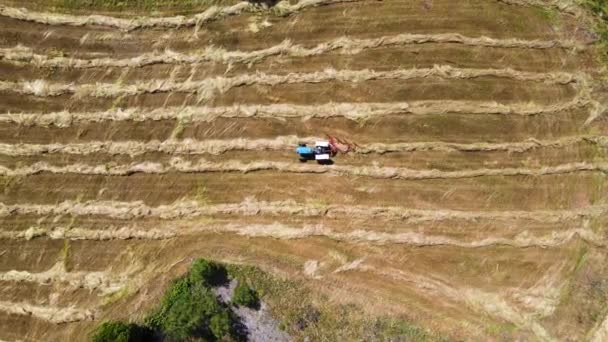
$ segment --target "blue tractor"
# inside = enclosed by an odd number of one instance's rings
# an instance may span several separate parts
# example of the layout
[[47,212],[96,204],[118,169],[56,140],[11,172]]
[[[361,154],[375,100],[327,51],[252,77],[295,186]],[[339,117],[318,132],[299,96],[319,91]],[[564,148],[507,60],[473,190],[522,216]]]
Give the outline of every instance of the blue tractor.
[[304,143],[300,143],[298,147],[296,148],[296,152],[299,156],[299,162],[306,162],[310,160],[316,160],[320,164],[330,164],[332,163],[331,159],[337,152],[333,147],[328,141],[317,141],[314,147],[309,147]]

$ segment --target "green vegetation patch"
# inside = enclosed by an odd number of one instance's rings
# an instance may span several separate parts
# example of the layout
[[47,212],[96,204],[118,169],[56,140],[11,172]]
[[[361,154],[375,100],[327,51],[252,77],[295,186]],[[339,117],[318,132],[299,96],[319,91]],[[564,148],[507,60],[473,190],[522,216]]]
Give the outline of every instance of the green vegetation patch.
[[223,265],[203,259],[196,259],[193,263],[190,270],[188,276],[191,284],[203,284],[207,286],[218,286],[224,284],[228,281],[226,268]]
[[160,309],[148,318],[147,324],[156,330],[162,331],[169,341],[180,341],[192,337],[203,338],[207,340],[216,340],[229,339],[233,334],[231,329],[232,321],[229,310],[226,306],[221,303],[210,289],[199,283],[192,284],[188,279],[180,279],[173,284],[163,300]]
[[595,15],[596,19],[596,32],[599,36],[599,41],[601,48],[604,60],[608,60],[608,0],[578,0],[582,5],[587,8]]
[[608,19],[608,0],[582,0],[583,4],[593,11],[596,14],[601,18],[605,20]]
[[[252,266],[222,264],[203,259],[195,259],[188,273],[172,282],[164,294],[159,304],[144,320],[143,324],[128,323],[112,321],[104,322],[93,332],[92,342],[116,341],[135,342],[151,339],[169,341],[244,341],[247,337],[236,311],[238,307],[247,307],[255,310],[259,309],[262,298],[276,319],[280,329],[285,331],[297,340],[308,339],[315,341],[382,341],[395,340],[418,341],[436,341],[444,339],[409,322],[406,317],[385,316],[381,317],[369,317],[359,306],[332,304],[327,298],[312,293],[306,286],[296,281],[277,278]],[[231,280],[238,282],[230,303],[223,303],[212,289],[218,286],[227,286]]]
[[216,294],[212,291],[212,287],[227,283],[226,270],[222,265],[202,259],[197,259],[193,263],[189,272],[185,277],[176,279],[166,292],[158,309],[146,319],[146,324],[156,331],[160,331],[169,341],[181,341],[191,338],[201,338],[205,340],[239,340],[233,328],[236,321],[230,309],[223,303],[219,301]]
[[173,281],[165,293],[160,304],[152,313],[147,316],[143,325],[120,322],[106,322],[100,325],[94,332],[91,340],[95,342],[116,341],[141,341],[140,336],[150,336],[154,335],[162,336],[164,341],[180,341],[193,340],[216,341],[237,341],[245,339],[236,328],[239,322],[229,306],[219,300],[211,288],[228,283],[227,271],[223,265],[203,259],[196,259],[187,274]]
[[72,269],[71,256],[72,255],[70,242],[71,241],[66,239],[64,242],[62,249],[61,249],[59,257],[63,264],[65,270],[69,272]]
[[[356,305],[341,305],[333,303],[323,296],[314,293],[308,288],[298,281],[277,278],[253,266],[241,265],[226,265],[229,277],[238,280],[239,284],[251,284],[258,294],[270,308],[272,315],[279,323],[279,327],[297,340],[326,341],[448,341],[444,337],[429,331],[410,322],[409,318],[402,316],[391,316],[371,317]],[[235,290],[234,304],[237,291]]]
[[244,282],[240,282],[235,289],[232,301],[234,304],[251,308],[256,309],[260,307],[259,298],[257,292]]
[[145,327],[139,326],[135,324],[116,321],[108,321],[101,324],[95,331],[91,340],[94,342],[140,342],[149,341],[152,336],[152,332]]

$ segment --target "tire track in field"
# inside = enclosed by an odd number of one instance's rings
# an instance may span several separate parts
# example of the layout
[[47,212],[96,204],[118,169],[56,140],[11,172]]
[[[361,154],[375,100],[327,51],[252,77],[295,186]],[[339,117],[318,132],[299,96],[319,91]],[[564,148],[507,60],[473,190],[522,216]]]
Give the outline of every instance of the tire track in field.
[[34,53],[31,48],[22,46],[0,49],[0,60],[19,64],[24,63],[32,64],[38,67],[53,68],[74,68],[78,69],[99,68],[134,68],[157,64],[174,64],[178,65],[210,62],[227,64],[238,63],[255,63],[270,57],[280,56],[293,57],[308,57],[326,54],[334,51],[340,54],[353,55],[368,49],[387,47],[434,43],[439,44],[458,44],[481,47],[500,48],[551,49],[555,48],[579,51],[584,50],[586,46],[573,41],[545,40],[496,39],[483,36],[479,37],[469,37],[456,33],[432,34],[410,34],[406,33],[367,39],[362,39],[343,37],[319,44],[309,48],[286,40],[279,44],[265,49],[250,51],[232,51],[212,46],[195,53],[182,53],[170,51],[146,53],[136,57],[119,59],[106,57],[102,58],[82,59],[67,57],[54,57]]
[[[54,283],[62,283],[68,286],[76,288],[84,288],[90,291],[99,291],[101,295],[105,295],[117,292],[123,287],[127,280],[127,276],[112,276],[105,272],[68,272],[62,262],[58,262],[57,264],[47,271],[36,273],[25,271],[12,270],[7,272],[0,272],[0,281],[7,282],[24,282],[33,283],[41,285],[46,285]],[[4,230],[0,235],[7,233]],[[28,239],[25,235],[22,237]]]
[[39,319],[56,324],[70,323],[75,322],[89,320],[93,320],[95,316],[94,311],[79,309],[72,307],[62,308],[50,306],[44,306],[34,305],[22,302],[23,303],[0,301],[0,311],[10,314],[26,316],[30,316]]
[[540,82],[548,84],[564,85],[573,84],[586,84],[590,82],[587,75],[583,73],[550,72],[546,73],[517,71],[512,69],[481,69],[457,68],[446,65],[436,65],[431,68],[424,68],[400,69],[388,71],[358,70],[336,70],[332,69],[311,73],[292,73],[285,75],[280,75],[260,73],[254,74],[245,74],[232,77],[217,77],[196,81],[175,82],[167,79],[163,80],[154,80],[129,84],[112,84],[108,83],[86,84],[74,84],[48,83],[42,80],[14,82],[0,81],[0,91],[8,91],[19,94],[41,97],[50,97],[64,95],[74,95],[80,97],[88,96],[92,97],[109,98],[157,93],[183,93],[196,94],[199,101],[209,100],[236,87],[256,85],[273,86],[284,84],[309,83],[314,84],[334,81],[355,83],[374,80],[407,80],[434,77],[457,80],[487,77],[505,78],[525,82]]
[[358,166],[338,165],[327,166],[319,165],[303,165],[286,162],[260,161],[245,163],[236,160],[223,162],[210,162],[204,159],[194,162],[188,161],[178,158],[174,158],[167,164],[152,162],[146,162],[117,165],[109,164],[93,165],[78,163],[62,166],[55,166],[45,162],[38,162],[31,165],[11,169],[0,165],[0,176],[27,176],[45,172],[57,174],[103,175],[108,176],[125,176],[137,173],[156,174],[165,174],[170,172],[187,173],[228,172],[240,172],[245,173],[259,171],[274,171],[286,173],[309,173],[367,177],[381,179],[419,180],[430,179],[457,179],[490,176],[539,176],[565,174],[583,172],[608,172],[608,162],[596,163],[580,162],[537,168],[487,168],[452,171],[444,171],[433,169],[417,170],[395,167]]
[[567,284],[564,280],[564,274],[570,262],[568,259],[553,265],[544,271],[544,275],[531,286],[524,289],[520,288],[512,288],[506,291],[505,295],[518,307],[528,314],[532,314],[538,319],[549,317],[554,314],[558,305],[560,304],[563,291]]
[[597,218],[608,212],[608,207],[599,205],[573,210],[498,211],[485,210],[477,211],[418,209],[390,206],[376,206],[342,205],[333,204],[321,206],[307,203],[298,203],[292,200],[266,202],[249,198],[239,203],[209,204],[202,205],[195,201],[178,201],[169,205],[149,206],[140,201],[130,202],[108,201],[66,201],[52,205],[38,204],[16,204],[8,205],[0,202],[0,217],[8,217],[18,215],[38,215],[42,216],[55,215],[86,216],[90,215],[103,216],[114,219],[130,220],[151,217],[167,220],[196,218],[217,215],[262,216],[288,216],[342,218],[360,219],[373,218],[395,220],[417,223],[450,220],[461,220],[475,222],[482,220],[525,220],[537,222],[554,223],[575,220]]
[[603,320],[598,323],[588,334],[590,342],[603,342],[607,340],[608,340],[608,316],[606,316]]
[[449,114],[534,116],[557,113],[570,110],[589,107],[590,118],[599,117],[605,109],[585,92],[569,101],[545,105],[530,102],[509,104],[502,104],[491,101],[428,100],[422,101],[382,103],[330,103],[315,105],[278,104],[264,105],[240,105],[211,107],[205,106],[196,106],[144,109],[140,108],[114,109],[98,112],[74,112],[64,111],[45,114],[29,113],[8,113],[0,115],[0,123],[12,123],[27,126],[47,126],[68,127],[79,124],[112,121],[145,121],[178,120],[185,123],[194,122],[210,122],[218,118],[258,118],[299,119],[341,117],[355,121],[363,121],[377,117],[393,115],[432,115]]
[[[224,140],[197,140],[187,139],[181,140],[173,139],[162,141],[155,140],[146,142],[136,141],[95,141],[83,143],[17,144],[8,144],[0,143],[0,155],[16,157],[21,156],[35,156],[51,154],[89,155],[99,153],[117,155],[139,156],[148,153],[164,153],[172,155],[192,155],[207,154],[218,155],[231,151],[291,150],[301,141],[311,141],[324,140],[319,137],[299,137],[293,136],[280,136],[273,139],[251,139],[243,138]],[[520,142],[492,143],[483,142],[477,143],[456,143],[436,141],[432,142],[388,143],[374,143],[359,145],[351,153],[368,154],[382,154],[396,152],[436,151],[447,152],[481,152],[502,151],[512,153],[520,153],[541,148],[561,148],[583,144],[589,144],[604,148],[608,148],[608,137],[604,136],[583,135],[559,138],[554,140],[541,140],[531,139]]]
[[560,231],[556,231],[544,236],[534,236],[524,231],[513,238],[491,237],[471,241],[439,235],[432,235],[410,231],[399,233],[391,233],[381,232],[371,229],[360,229],[345,233],[333,231],[321,225],[294,227],[284,225],[279,223],[269,224],[255,224],[243,225],[231,224],[219,226],[192,223],[185,226],[180,226],[173,223],[154,229],[140,229],[136,225],[119,227],[111,226],[100,229],[91,229],[76,227],[55,227],[50,229],[38,227],[31,227],[24,231],[0,231],[0,238],[9,239],[29,239],[43,237],[52,239],[91,240],[126,240],[130,239],[159,240],[181,237],[203,233],[230,233],[250,237],[272,238],[289,240],[316,237],[321,237],[343,242],[366,243],[381,245],[390,244],[401,244],[418,247],[447,246],[452,246],[464,248],[479,248],[495,246],[507,246],[517,248],[539,247],[548,248],[558,247],[578,238],[597,246],[605,246],[604,239],[587,228],[577,228]]
[[[247,13],[263,11],[263,7],[244,1],[231,6],[224,7],[212,6],[203,12],[192,16],[154,17],[122,18],[100,15],[83,16],[57,13],[31,11],[26,9],[4,6],[0,6],[0,16],[6,17],[17,20],[26,21],[52,26],[100,26],[128,31],[149,28],[169,28],[192,27],[198,28],[207,23],[231,16]],[[280,1],[274,7],[271,13],[281,16],[288,16],[307,8],[347,2],[355,2],[364,0],[302,0],[292,5],[287,1]]]
[[511,322],[517,326],[530,330],[542,341],[553,341],[553,339],[545,329],[538,321],[536,315],[521,313],[518,309],[507,302],[506,298],[499,294],[485,291],[476,288],[451,286],[448,282],[437,277],[431,277],[407,272],[389,267],[384,267],[380,268],[375,266],[360,263],[347,271],[358,271],[369,272],[384,277],[398,281],[403,281],[412,284],[417,290],[433,296],[439,295],[452,301],[463,304],[476,311]]
[[584,10],[578,5],[574,2],[570,0],[517,0],[496,0],[496,1],[511,5],[528,6],[538,7],[543,8],[552,8],[557,10],[563,13],[573,15],[578,17],[584,14]]

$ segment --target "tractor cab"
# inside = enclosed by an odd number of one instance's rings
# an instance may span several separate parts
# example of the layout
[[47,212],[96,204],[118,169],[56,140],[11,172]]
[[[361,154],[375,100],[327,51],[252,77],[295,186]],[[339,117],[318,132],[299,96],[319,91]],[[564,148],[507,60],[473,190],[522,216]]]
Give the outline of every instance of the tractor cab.
[[314,148],[315,160],[320,161],[329,161],[334,155],[331,150],[329,142],[325,141],[317,141]]
[[338,152],[347,153],[354,149],[354,145],[350,143],[347,143],[330,136],[328,136],[329,140],[327,141],[316,141],[314,147],[309,147],[304,143],[300,143],[296,149],[296,153],[298,154],[300,162],[306,162],[309,160],[315,160],[320,164],[332,164],[332,158],[337,155]]
[[325,141],[317,141],[314,147],[309,147],[304,143],[300,143],[298,147],[296,148],[296,152],[299,156],[300,162],[306,162],[309,160],[315,160],[321,163],[325,163],[329,162],[334,155],[330,146],[329,142]]

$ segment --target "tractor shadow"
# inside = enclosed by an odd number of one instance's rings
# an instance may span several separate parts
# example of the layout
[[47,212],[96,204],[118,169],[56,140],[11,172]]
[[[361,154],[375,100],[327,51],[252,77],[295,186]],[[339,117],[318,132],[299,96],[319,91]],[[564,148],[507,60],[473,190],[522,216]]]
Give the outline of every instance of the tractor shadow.
[[332,160],[317,160],[318,164],[323,165],[334,165],[334,161]]
[[268,8],[274,7],[279,1],[280,0],[247,0],[247,2],[257,5],[263,5],[267,7]]

